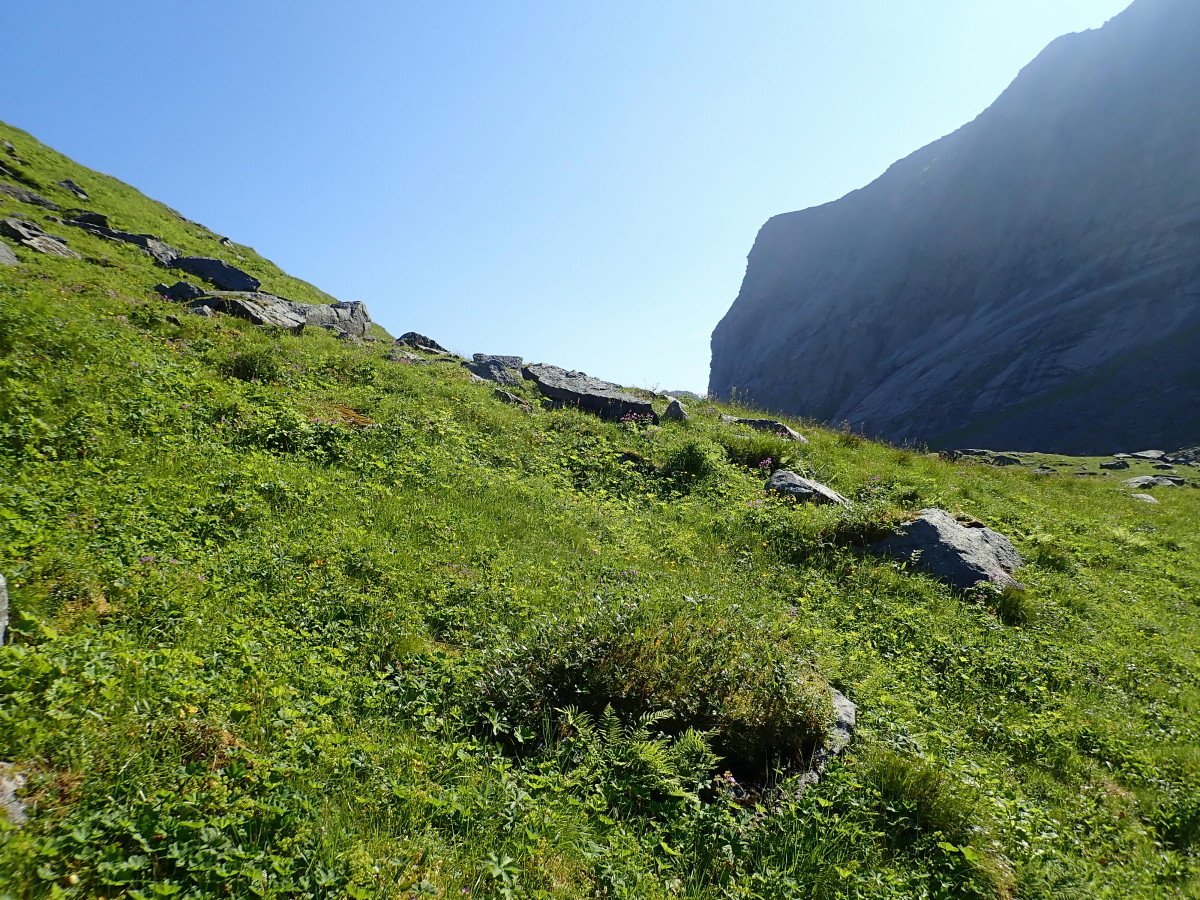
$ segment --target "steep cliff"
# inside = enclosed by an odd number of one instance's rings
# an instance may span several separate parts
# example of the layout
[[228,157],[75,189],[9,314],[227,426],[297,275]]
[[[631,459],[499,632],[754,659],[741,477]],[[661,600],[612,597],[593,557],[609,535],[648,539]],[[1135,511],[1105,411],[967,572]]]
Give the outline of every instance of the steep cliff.
[[1200,439],[1200,109],[1200,4],[1190,0],[1139,0],[1100,29],[1058,38],[1024,69],[994,104],[972,122],[893,165],[877,181],[834,202],[769,219],[756,239],[739,296],[713,333],[710,389],[721,397],[736,393],[768,408],[851,425],[896,441],[1093,453],[1137,445],[1185,446]]

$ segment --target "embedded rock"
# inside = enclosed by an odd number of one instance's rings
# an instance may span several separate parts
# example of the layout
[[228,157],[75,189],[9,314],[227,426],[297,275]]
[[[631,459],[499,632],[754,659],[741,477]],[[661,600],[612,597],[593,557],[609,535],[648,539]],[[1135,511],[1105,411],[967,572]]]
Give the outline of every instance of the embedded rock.
[[25,220],[9,217],[0,220],[0,233],[17,241],[23,246],[44,254],[75,259],[82,259],[82,255],[67,246],[65,239],[45,232],[36,224]]
[[162,266],[169,267],[180,257],[180,251],[152,235],[126,232],[109,228],[105,225],[98,224],[95,218],[98,214],[84,214],[64,223],[77,227],[90,233],[113,241],[132,244],[151,256]]
[[774,433],[783,438],[800,443],[807,443],[807,440],[784,423],[774,420],[762,418],[745,418],[726,415],[721,415],[721,421],[727,424],[745,425],[755,430]]
[[0,574],[0,646],[4,643],[6,633],[9,621],[9,605],[7,583],[3,574]]
[[524,364],[523,358],[519,356],[474,353],[472,362],[479,364],[496,363],[509,369],[520,370]]
[[85,201],[91,200],[89,196],[83,188],[69,178],[55,183],[59,186],[69,191],[79,198]]
[[683,422],[688,421],[690,417],[686,410],[677,398],[671,400],[663,414],[662,419],[669,421],[674,421]]
[[50,210],[56,211],[60,209],[58,205],[36,193],[20,186],[0,181],[0,193],[20,202],[35,205]]
[[71,213],[65,224],[76,225],[90,225],[102,228],[109,228],[110,224],[107,216],[100,213],[83,210],[68,211]]
[[501,402],[519,407],[527,412],[531,412],[532,408],[528,402],[520,397],[504,390],[498,388],[493,391],[493,397]]
[[200,288],[187,282],[179,281],[169,287],[163,284],[156,284],[154,289],[161,295],[177,302],[189,302],[206,296],[206,292]]
[[361,301],[347,301],[324,305],[296,304],[307,307],[305,327],[320,327],[327,328],[359,338],[368,337],[370,330],[371,320],[365,304]]
[[1133,498],[1145,503],[1153,504],[1157,504],[1160,502],[1155,498],[1149,494],[1136,493],[1129,495]]
[[1122,459],[1114,459],[1112,460],[1104,461],[1099,464],[1101,469],[1114,470],[1129,469],[1129,463]]
[[24,775],[18,771],[12,763],[0,762],[0,818],[6,819],[13,826],[20,826],[25,824],[27,820],[24,806],[18,797],[17,792],[24,787],[26,780]]
[[965,591],[982,581],[990,581],[1003,587],[1021,587],[1010,574],[1022,564],[1021,558],[1009,540],[997,532],[979,525],[968,527],[961,524],[948,512],[938,509],[924,509],[917,518],[903,524],[891,535],[867,548],[869,552],[910,560],[915,567]]
[[1147,475],[1126,479],[1123,483],[1135,488],[1143,488],[1147,489],[1155,487],[1180,486],[1186,483],[1184,479],[1176,476],[1160,476]]
[[215,311],[243,319],[259,326],[274,326],[300,333],[305,327],[325,327],[358,340],[368,331],[371,322],[364,303],[359,301],[341,302],[328,305],[315,305],[294,301],[264,292],[246,292],[214,291],[192,301],[189,310],[206,316]]
[[818,482],[804,478],[787,469],[780,469],[773,473],[766,486],[766,490],[790,497],[798,501],[819,504],[835,504],[848,508],[851,504],[846,498],[830,488]]
[[964,127],[898,161],[872,183],[831,203],[771,218],[757,235],[738,297],[713,333],[710,390],[719,397],[745,396],[767,408],[835,423],[846,421],[895,442],[924,442],[934,449],[970,445],[1096,456],[1122,445],[1188,446],[1200,442],[1200,358],[1193,352],[1200,330],[1200,58],[1200,4],[1193,0],[1135,0],[1102,28],[1058,38],[1023,70],[992,106]]
[[179,269],[209,282],[221,291],[242,292],[257,292],[261,284],[259,280],[223,260],[208,257],[182,256],[172,260],[169,264],[172,268]]
[[1142,460],[1159,461],[1166,459],[1167,455],[1164,451],[1152,449],[1134,452],[1129,454],[1129,457]]
[[475,353],[475,358],[470,362],[464,362],[463,366],[469,370],[474,377],[509,387],[519,386],[521,380],[518,376],[518,372],[503,362],[504,359],[520,359],[513,357],[490,357]]
[[0,242],[0,265],[12,266],[18,264],[18,258],[12,249],[6,244]]
[[830,687],[831,700],[834,714],[834,720],[822,746],[814,752],[809,769],[799,779],[799,793],[803,793],[809,786],[818,783],[828,765],[846,749],[852,739],[856,724],[857,706],[842,693]]
[[407,346],[419,351],[429,353],[446,354],[450,352],[432,339],[415,332],[408,332],[396,339],[394,343],[398,345]]
[[647,416],[657,424],[658,419],[649,401],[628,393],[618,385],[588,376],[584,372],[566,370],[553,365],[537,364],[523,367],[522,373],[526,379],[533,380],[542,394],[549,399],[595,413],[603,418],[616,421],[627,415]]

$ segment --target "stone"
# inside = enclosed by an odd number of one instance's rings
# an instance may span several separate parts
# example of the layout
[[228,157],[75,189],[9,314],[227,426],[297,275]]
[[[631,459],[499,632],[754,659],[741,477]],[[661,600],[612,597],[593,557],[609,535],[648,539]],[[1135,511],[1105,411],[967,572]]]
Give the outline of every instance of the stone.
[[11,266],[17,265],[19,261],[15,253],[7,244],[0,242],[0,265]]
[[1012,456],[1001,454],[997,454],[990,457],[989,463],[994,466],[1000,466],[1023,465],[1022,461],[1018,458]]
[[423,364],[429,362],[427,358],[407,350],[398,348],[392,350],[386,358],[390,361],[418,364]]
[[470,362],[463,362],[463,366],[471,372],[473,377],[511,387],[519,386],[521,382],[517,372],[500,361],[501,357],[490,357],[481,361],[477,359]]
[[202,299],[189,304],[185,311],[190,314],[210,318],[216,316],[216,311],[206,301]]
[[1040,466],[1031,470],[1033,474],[1042,475],[1059,475],[1058,471],[1050,467]]
[[841,754],[851,742],[856,725],[857,706],[838,690],[830,687],[830,693],[833,710],[833,723],[825,738],[823,745],[815,750],[808,770],[798,780],[800,784],[796,794],[801,794],[810,786],[818,783],[829,764]]
[[447,354],[449,351],[431,338],[415,332],[408,332],[396,339],[394,343],[427,353]]
[[685,422],[691,418],[678,398],[673,398],[662,415],[663,420],[668,421]]
[[605,419],[615,421],[629,415],[646,416],[657,425],[658,419],[649,401],[629,393],[619,386],[587,375],[583,372],[563,369],[554,365],[537,364],[523,367],[522,373],[525,378],[534,381],[540,392],[549,399],[594,413]]
[[36,193],[26,188],[6,182],[0,182],[0,193],[20,202],[35,205],[49,210],[56,211],[60,209],[58,205]]
[[916,567],[962,590],[970,589],[980,582],[990,581],[1003,587],[1021,588],[1011,575],[1023,562],[1008,538],[986,527],[967,527],[961,524],[949,513],[940,509],[923,509],[918,517],[898,527],[892,535],[868,547],[869,552],[908,560]]
[[1152,469],[1162,471],[1174,471],[1174,465],[1167,463],[1157,463],[1152,465]]
[[23,246],[44,254],[66,258],[83,259],[82,255],[67,246],[65,239],[45,232],[36,224],[28,221],[11,217],[0,219],[0,233],[17,241]]
[[172,260],[169,265],[207,281],[220,290],[234,292],[257,292],[261,284],[259,280],[223,260],[208,257],[188,256],[181,256]]
[[0,574],[0,646],[4,643],[9,621],[9,603],[7,586],[7,582],[3,574]]
[[1156,505],[1160,502],[1155,498],[1149,494],[1137,493],[1129,495],[1134,499],[1138,500],[1145,503],[1156,504]]
[[518,370],[524,365],[524,361],[522,357],[518,356],[475,353],[472,360],[474,363],[483,364],[494,362],[507,368]]
[[65,223],[71,225],[91,225],[103,228],[109,228],[110,224],[107,216],[103,214],[95,212],[83,210],[73,210]]
[[1101,469],[1114,470],[1129,469],[1129,463],[1122,459],[1114,459],[1112,460],[1104,461],[1099,464]]
[[89,196],[83,188],[69,178],[55,183],[59,186],[69,191],[84,201],[90,200]]
[[704,398],[694,392],[685,390],[670,390],[665,392],[666,396],[682,400],[688,400],[694,402],[701,402]]
[[19,827],[28,822],[24,806],[18,796],[18,791],[22,789],[26,782],[25,776],[17,770],[12,763],[0,762],[0,818],[6,819],[11,825]]
[[368,336],[372,322],[365,303],[361,301],[340,301],[332,304],[308,305],[305,320],[305,327],[321,327],[346,333],[360,339]]
[[1113,459],[1126,459],[1130,458],[1130,454],[1126,453],[1117,453],[1113,454]]
[[1123,480],[1123,483],[1132,487],[1149,489],[1155,487],[1180,486],[1186,483],[1183,478],[1175,476],[1164,476],[1146,475]]
[[90,233],[113,241],[132,244],[154,258],[159,265],[169,268],[180,255],[180,251],[152,235],[126,232],[109,228],[105,225],[99,225],[90,220],[90,213],[89,218],[77,217],[64,223],[77,227]]
[[721,415],[721,421],[728,424],[744,425],[758,431],[774,433],[783,438],[800,443],[808,443],[805,438],[785,424],[779,421],[763,418],[746,418],[727,415]]
[[156,284],[154,289],[161,295],[177,302],[189,302],[206,296],[206,292],[202,289],[185,281],[179,281],[172,285]]
[[1130,458],[1155,461],[1163,460],[1166,456],[1165,452],[1161,450],[1145,450],[1129,454]]
[[1194,348],[1200,329],[1198,242],[1200,185],[1200,4],[1192,0],[1136,0],[1102,27],[1061,36],[1020,72],[991,106],[962,127],[895,162],[877,180],[828,203],[770,218],[757,233],[738,296],[712,334],[710,391],[722,398],[742,397],[784,414],[842,423],[901,445],[1000,447],[1096,457],[1120,446],[1177,446],[1200,439],[1200,399]]
[[504,390],[498,388],[493,391],[493,397],[498,400],[507,404],[516,406],[528,412],[532,412],[532,407],[527,401],[520,397]]
[[851,504],[846,498],[830,488],[818,482],[804,478],[787,469],[779,469],[772,474],[766,485],[766,490],[790,497],[798,501],[819,504],[834,504],[849,508]]

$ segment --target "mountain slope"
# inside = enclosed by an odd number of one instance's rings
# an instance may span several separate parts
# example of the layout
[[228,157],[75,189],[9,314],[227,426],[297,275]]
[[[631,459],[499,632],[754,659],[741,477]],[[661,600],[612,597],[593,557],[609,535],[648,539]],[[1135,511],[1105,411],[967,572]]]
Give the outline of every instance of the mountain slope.
[[[1074,478],[918,455],[795,422],[808,444],[722,422],[736,408],[693,404],[689,422],[602,421],[575,409],[542,407],[528,382],[511,387],[532,409],[502,403],[453,358],[307,329],[258,328],[233,317],[188,315],[153,289],[165,270],[141,250],[50,221],[63,215],[1,195],[0,210],[68,237],[80,260],[14,248],[20,264],[0,267],[0,572],[7,577],[13,614],[0,662],[0,775],[20,773],[28,822],[16,829],[0,819],[0,897],[651,898],[1185,896],[1200,889],[1200,605],[1200,490],[1156,487],[1157,505],[1137,501],[1117,477]],[[1007,533],[1024,557],[1025,595],[957,591],[898,562],[863,553],[864,544],[930,505]],[[317,303],[322,294],[3,124],[32,189],[63,208],[74,200],[54,182],[70,178],[120,227],[242,265],[274,292]],[[847,753],[808,789],[803,770],[829,715],[827,682],[859,704],[858,727]],[[794,505],[764,492],[766,474],[781,465],[833,487],[854,507]]]
[[875,182],[833,203],[772,218],[757,236],[740,294],[712,335],[711,390],[724,397],[736,392],[766,407],[859,427],[895,441],[1097,454],[1142,445],[1186,446],[1200,440],[1200,362],[1191,350],[1200,340],[1200,162],[1193,150],[1200,138],[1200,7],[1188,0],[1139,0],[1099,30],[1061,37],[1026,67],[996,102],[973,122],[898,162]]

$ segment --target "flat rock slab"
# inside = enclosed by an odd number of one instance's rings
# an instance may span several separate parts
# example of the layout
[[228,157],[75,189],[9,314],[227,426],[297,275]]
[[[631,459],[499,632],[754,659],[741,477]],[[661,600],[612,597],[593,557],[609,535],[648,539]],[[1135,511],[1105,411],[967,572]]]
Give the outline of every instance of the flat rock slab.
[[1142,502],[1156,505],[1160,502],[1155,498],[1149,494],[1135,493],[1130,495],[1132,498]]
[[475,363],[480,364],[495,363],[510,369],[520,370],[524,364],[523,358],[519,356],[475,353],[472,360]]
[[18,264],[19,260],[14,251],[6,243],[0,243],[0,265],[13,266]]
[[110,228],[105,225],[97,224],[93,218],[94,214],[88,214],[67,221],[66,223],[95,235],[117,242],[132,244],[151,256],[162,266],[169,267],[182,256],[179,250],[152,235],[126,232]]
[[47,233],[36,224],[25,220],[9,217],[0,220],[0,233],[17,241],[23,246],[44,254],[66,258],[82,259],[82,255],[67,246],[65,239]]
[[1146,460],[1163,460],[1168,456],[1164,451],[1155,449],[1139,451],[1129,454],[1131,458]]
[[1147,489],[1155,487],[1168,487],[1181,486],[1186,483],[1183,478],[1175,476],[1164,476],[1146,475],[1123,480],[1123,483],[1135,488],[1143,488]]
[[17,795],[18,791],[24,787],[26,779],[12,764],[6,763],[0,763],[0,817],[5,819],[14,826],[22,826],[27,820],[24,807]]
[[191,300],[189,310],[203,314],[202,309],[220,312],[245,320],[260,326],[274,326],[298,332],[307,327],[323,327],[357,339],[367,334],[371,323],[365,304],[359,301],[341,302],[329,305],[306,304],[263,292],[245,292],[215,291]]
[[179,269],[211,283],[220,290],[236,292],[257,292],[261,284],[259,280],[225,261],[213,258],[193,256],[182,256],[173,260],[169,265],[173,268]]
[[526,379],[534,381],[541,393],[547,398],[594,413],[605,419],[615,421],[627,415],[649,416],[655,424],[659,421],[649,401],[628,393],[620,386],[591,377],[582,372],[567,370],[551,365],[537,364],[523,367],[522,373]]
[[414,332],[408,332],[395,339],[395,344],[408,347],[423,352],[445,354],[450,352],[437,342],[427,336]]
[[23,187],[5,182],[0,182],[0,193],[20,202],[35,205],[50,210],[56,211],[60,209],[58,205],[36,193]]
[[1123,459],[1114,459],[1112,460],[1104,461],[1099,464],[1101,469],[1114,470],[1118,470],[1130,468],[1130,464]]
[[758,431],[774,433],[783,438],[800,443],[808,443],[805,438],[785,424],[779,421],[762,418],[752,418],[736,417],[728,415],[721,415],[721,421],[727,424],[744,425]]
[[773,473],[766,486],[766,490],[794,498],[798,501],[817,504],[836,504],[847,508],[851,505],[847,498],[819,482],[804,478],[787,469],[780,469]]
[[940,509],[924,509],[918,517],[900,526],[892,535],[868,547],[869,552],[901,558],[912,562],[914,566],[962,590],[970,589],[983,580],[1005,587],[1022,587],[1011,575],[1022,563],[1021,557],[1006,537],[986,527],[967,527],[960,523],[949,513]]

